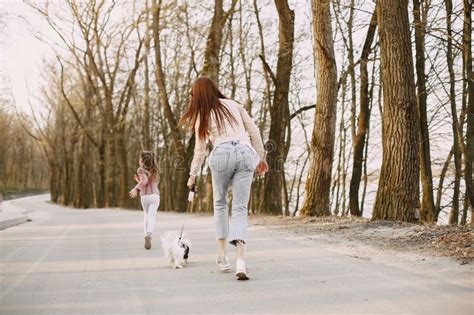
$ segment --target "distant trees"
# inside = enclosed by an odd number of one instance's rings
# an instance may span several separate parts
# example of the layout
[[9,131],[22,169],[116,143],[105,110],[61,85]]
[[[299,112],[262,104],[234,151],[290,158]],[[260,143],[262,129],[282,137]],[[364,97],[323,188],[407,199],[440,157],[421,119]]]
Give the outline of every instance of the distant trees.
[[[94,205],[100,207],[125,206],[130,202],[127,194],[130,181],[128,162],[127,137],[130,126],[127,122],[130,108],[135,90],[135,80],[142,61],[143,38],[135,37],[136,28],[141,22],[141,14],[137,13],[130,19],[112,23],[109,17],[115,6],[105,7],[104,2],[88,4],[70,1],[61,13],[69,17],[68,22],[61,21],[51,12],[39,6],[33,6],[46,20],[61,40],[68,55],[58,53],[57,68],[48,69],[53,80],[43,93],[43,97],[49,103],[51,134],[50,138],[43,132],[38,135],[47,142],[51,152],[50,164],[54,166],[51,173],[53,185],[52,192],[52,200],[66,204],[73,204],[80,207],[88,207]],[[68,35],[71,29],[77,29],[72,38]],[[60,183],[65,177],[65,184]]]
[[0,98],[0,193],[6,193],[26,191],[33,189],[41,189],[46,190],[48,186],[47,178],[48,174],[48,168],[46,162],[46,157],[42,147],[24,130],[8,103],[5,99]]

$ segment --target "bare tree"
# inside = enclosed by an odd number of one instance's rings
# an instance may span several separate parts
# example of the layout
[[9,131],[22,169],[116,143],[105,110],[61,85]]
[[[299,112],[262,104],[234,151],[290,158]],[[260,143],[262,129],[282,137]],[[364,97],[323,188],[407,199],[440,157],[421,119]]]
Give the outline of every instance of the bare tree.
[[454,62],[452,38],[452,0],[445,0],[446,10],[447,47],[446,55],[449,75],[450,86],[449,93],[449,97],[451,109],[453,137],[453,152],[455,168],[455,174],[452,206],[449,218],[449,224],[457,224],[459,219],[459,208],[460,186],[460,182],[462,174],[462,152],[461,145],[462,139],[460,133],[460,125],[456,108],[455,75],[453,62]]
[[415,212],[419,202],[419,160],[418,155],[419,143],[414,76],[408,14],[408,0],[400,0],[396,6],[389,0],[379,0],[377,4],[377,10],[381,55],[381,75],[383,87],[384,106],[383,113],[383,158],[378,189],[372,219],[381,219],[411,221],[415,219]]
[[330,8],[330,0],[312,0],[313,27],[314,45],[316,60],[316,68],[318,89],[317,93],[315,117],[311,149],[312,149],[310,167],[305,189],[306,195],[304,204],[301,210],[302,214],[308,216],[322,216],[331,214],[330,207],[330,188],[334,149],[337,95],[337,71],[333,45]]
[[422,188],[423,192],[420,209],[420,220],[427,222],[433,222],[435,215],[433,192],[430,146],[429,134],[427,116],[427,96],[426,85],[425,62],[425,42],[426,26],[429,7],[429,1],[421,0],[413,0],[413,10],[415,29],[416,72],[417,74],[417,103],[419,120],[420,140],[420,164]]
[[352,175],[350,183],[349,204],[351,215],[361,216],[362,214],[361,208],[359,204],[359,191],[364,159],[364,148],[367,146],[366,139],[370,121],[370,107],[369,86],[369,82],[367,65],[373,41],[376,33],[377,23],[377,10],[374,9],[363,47],[360,59],[360,105],[356,135],[354,140],[354,147],[353,160]]
[[187,201],[186,197],[187,193],[186,186],[188,165],[184,162],[187,160],[185,143],[169,101],[167,89],[165,81],[166,81],[165,75],[163,70],[160,34],[160,14],[162,6],[162,1],[160,0],[158,5],[156,0],[152,0],[152,8],[151,6],[153,21],[153,34],[155,46],[155,73],[158,86],[160,101],[164,111],[164,115],[169,126],[174,148],[176,154],[176,158],[181,162],[180,165],[175,165],[174,174],[174,178],[176,179],[175,210],[182,211],[186,211]]
[[275,0],[275,4],[279,18],[279,44],[276,74],[274,74],[269,65],[263,60],[275,87],[273,102],[270,108],[271,123],[269,134],[269,139],[267,145],[269,170],[265,177],[264,186],[264,195],[259,209],[264,213],[281,214],[282,210],[284,170],[284,165],[289,147],[289,139],[284,139],[290,127],[290,119],[288,98],[291,73],[293,59],[294,29],[295,18],[294,11],[290,9],[287,0]]
[[[463,27],[463,44],[464,80],[467,91],[465,92],[468,99],[467,110],[467,127],[466,138],[465,161],[465,176],[467,196],[472,212],[474,209],[474,188],[473,180],[474,158],[474,73],[472,65],[472,15],[473,5],[472,1],[464,0],[463,5],[464,20]],[[471,212],[471,225],[473,225],[474,220]]]

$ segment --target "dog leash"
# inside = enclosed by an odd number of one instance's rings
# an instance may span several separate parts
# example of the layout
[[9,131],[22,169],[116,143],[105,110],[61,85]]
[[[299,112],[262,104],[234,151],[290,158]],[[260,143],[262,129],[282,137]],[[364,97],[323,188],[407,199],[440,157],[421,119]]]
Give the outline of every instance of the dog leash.
[[184,227],[186,219],[183,221],[183,223],[180,234],[179,239],[181,241],[182,236],[184,229]]
[[[195,190],[195,186],[194,183],[190,190],[188,197],[188,202],[191,203],[194,197]],[[184,229],[186,219],[184,219],[180,234],[179,238],[180,242],[181,240]]]
[[[186,219],[184,219],[180,234],[179,239],[179,241],[178,241],[181,247],[185,250],[183,258],[186,259],[188,259],[189,252],[189,248],[185,243],[184,245],[181,241],[184,230]],[[195,192],[195,185],[194,183],[190,190],[188,197],[188,209],[193,200]]]

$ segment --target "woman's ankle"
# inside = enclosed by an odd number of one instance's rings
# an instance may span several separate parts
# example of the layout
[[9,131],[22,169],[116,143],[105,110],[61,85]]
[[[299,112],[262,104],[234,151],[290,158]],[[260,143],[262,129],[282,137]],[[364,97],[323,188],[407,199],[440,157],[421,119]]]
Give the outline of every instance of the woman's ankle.
[[217,239],[218,247],[218,253],[219,257],[223,257],[226,256],[226,239],[224,238],[222,239]]

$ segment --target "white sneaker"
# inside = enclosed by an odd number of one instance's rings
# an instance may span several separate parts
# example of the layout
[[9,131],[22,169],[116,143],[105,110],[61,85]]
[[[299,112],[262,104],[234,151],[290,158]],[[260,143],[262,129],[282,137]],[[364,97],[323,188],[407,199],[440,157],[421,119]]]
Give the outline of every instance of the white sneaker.
[[231,267],[227,256],[219,256],[217,259],[217,264],[219,267],[221,271],[225,272],[230,271]]
[[249,278],[249,274],[245,265],[245,264],[244,260],[241,259],[237,259],[236,264],[236,274],[237,280],[248,280]]

